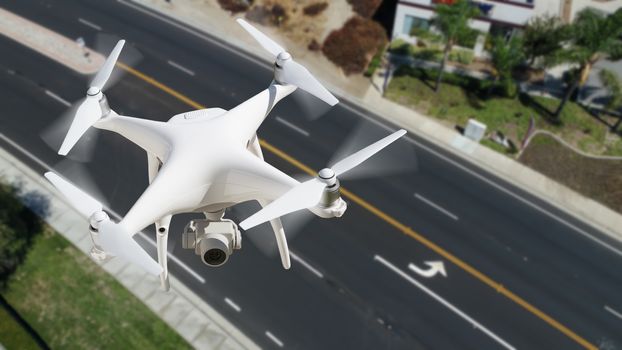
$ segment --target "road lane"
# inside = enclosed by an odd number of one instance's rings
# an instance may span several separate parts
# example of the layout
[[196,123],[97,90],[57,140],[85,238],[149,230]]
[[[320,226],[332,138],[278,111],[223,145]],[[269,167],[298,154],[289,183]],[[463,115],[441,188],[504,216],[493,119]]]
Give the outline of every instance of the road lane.
[[[396,181],[397,186],[390,186],[394,183],[387,184],[389,185],[388,187],[385,183],[381,186],[376,185],[372,186],[363,185],[360,187],[360,191],[370,193],[372,194],[366,197],[370,198],[374,198],[374,200],[381,201],[383,197],[387,197],[390,205],[385,206],[392,209],[392,215],[395,207],[401,207],[408,208],[405,212],[404,216],[405,218],[404,222],[408,222],[413,219],[412,210],[411,204],[409,204],[402,199],[396,200],[396,198],[399,198],[399,193],[402,187],[400,181]],[[322,157],[316,157],[312,155],[317,154],[321,154],[323,158],[328,157],[332,151],[332,149],[330,149],[330,145],[313,145],[313,148],[309,148],[309,145],[293,145],[285,140],[283,146],[302,159],[309,158],[308,164],[322,164],[317,159]],[[470,247],[466,250],[467,252],[466,256],[469,256],[470,259],[478,259],[477,257],[482,254],[481,250],[488,250],[492,251],[501,250],[502,252],[506,249],[497,249],[501,248],[501,244],[497,243],[498,244],[490,244],[491,248],[482,249],[472,248]],[[473,232],[472,242],[466,242],[458,240],[457,243],[453,244],[460,246],[464,243],[468,245],[474,246],[479,245],[482,235],[479,231],[482,230],[476,230],[477,232]],[[507,238],[518,237],[522,237],[524,233],[526,234],[534,231],[530,229],[531,225],[525,227],[521,227],[525,230],[521,232],[519,230],[515,231],[509,230],[510,232],[503,237]],[[341,124],[337,124],[337,128],[332,128],[333,124],[330,124],[331,128],[323,128],[322,133],[324,135],[331,133],[325,129],[336,130],[340,130],[339,125],[344,129],[348,129],[348,125],[351,125],[352,121],[350,120]],[[446,231],[449,233],[447,235],[455,234],[457,232],[462,232],[462,228],[458,228],[449,226],[440,226],[445,228],[439,231]],[[568,245],[570,248],[565,249],[572,249],[571,251],[576,254],[576,250],[585,251],[580,244],[570,242]],[[581,255],[585,256],[587,260],[592,257],[599,252],[597,249],[593,250],[587,249],[586,253]],[[494,227],[495,230],[486,230],[485,233],[487,238],[499,236],[502,234],[496,235],[495,229],[496,231],[500,230],[496,227]],[[166,70],[164,70],[157,64],[150,68],[147,65],[147,69],[153,69],[154,72],[157,71],[161,74],[166,74]],[[480,212],[478,215],[476,210],[470,211],[476,213],[475,217],[477,218],[478,223],[482,223],[482,219],[481,212],[487,213],[479,208],[475,208],[480,210]],[[428,187],[438,188],[442,188],[442,186],[431,185],[431,179],[424,179],[421,184],[428,184]],[[562,255],[562,259],[559,260],[562,267],[567,266],[565,263],[568,259],[568,252],[567,254]],[[504,268],[499,270],[510,270],[515,269],[514,265],[517,263],[513,260],[506,264],[510,267],[508,268]],[[505,224],[500,226],[507,226],[514,227],[514,222],[512,225],[508,225],[508,222],[513,222],[504,218],[496,221]],[[498,263],[498,261],[503,261],[506,259],[502,256],[498,257],[494,256],[494,258],[491,258],[492,263]],[[473,202],[482,202],[482,196],[477,194],[472,195],[474,196]],[[198,90],[191,88],[193,86],[184,81],[184,87],[190,91],[196,91]],[[261,130],[269,133],[272,127],[270,124],[266,124],[266,127]],[[553,241],[557,247],[555,248],[559,249],[560,244],[558,238],[553,237]],[[270,140],[277,140],[280,133],[274,135],[270,134]],[[476,264],[479,268],[487,264],[491,264],[491,262],[484,262]],[[548,273],[543,273],[544,278],[540,279],[545,281],[548,280],[546,277],[550,277],[550,272]],[[499,211],[498,201],[490,206]],[[380,189],[375,191],[369,191],[368,187],[380,187]],[[604,263],[594,266],[599,269],[602,265],[606,265],[608,260],[605,258]],[[178,84],[180,79],[176,79],[172,77],[175,74],[169,73],[171,75],[171,80],[175,80],[175,84]],[[227,101],[227,97],[222,92],[219,96],[225,101]],[[536,230],[536,236],[541,237],[541,230]],[[307,149],[305,150],[297,151],[296,147],[303,147]],[[438,175],[431,171],[431,178],[437,177]],[[611,294],[611,288],[604,287],[604,292],[609,291]],[[321,149],[328,149],[324,151],[314,152],[316,148]],[[594,274],[585,274],[588,276],[582,276],[582,278],[589,278]],[[455,199],[456,197],[461,199],[461,196],[457,196],[455,193],[451,198]],[[503,273],[498,274],[503,278],[498,278],[498,280],[504,280]],[[531,272],[527,269],[524,273],[528,276]],[[531,240],[525,239],[526,242],[531,242],[533,239],[533,237],[529,239]],[[446,182],[454,184],[455,188],[455,181],[448,181]],[[531,245],[525,249],[535,249]],[[431,230],[417,230],[424,232],[428,232]],[[564,242],[561,242],[561,248],[564,248]],[[451,251],[459,251],[463,248],[459,248]],[[459,193],[462,195],[465,190],[461,190]],[[440,225],[434,222],[429,225]],[[543,252],[547,252],[548,249],[542,249]],[[513,216],[511,215],[515,213],[508,213],[508,216]],[[473,207],[473,205],[468,205],[465,207]],[[507,227],[503,227],[502,230],[505,231]],[[571,259],[575,257],[574,255],[570,255]],[[395,187],[397,188],[392,190],[391,191],[391,187]],[[492,202],[495,196],[490,196],[492,197],[491,202]],[[574,265],[572,269],[564,269],[567,270],[574,270]],[[596,270],[591,268],[586,271]],[[333,116],[327,116],[326,120]],[[392,195],[387,196],[386,193],[390,193]],[[556,294],[560,291],[556,290],[554,294]],[[417,212],[424,211],[417,209]],[[202,89],[202,84],[198,86]],[[529,215],[526,217],[531,217],[534,215]],[[473,227],[477,228],[477,225],[473,225]],[[493,271],[493,276],[497,273]],[[258,89],[255,85],[254,90]],[[431,232],[435,232],[434,236],[436,237],[436,231]],[[218,99],[218,97],[213,97],[214,99]],[[442,183],[438,185],[447,185]],[[484,197],[484,201],[485,199],[491,197]],[[533,225],[539,227],[542,225]],[[451,177],[452,173],[447,176]],[[517,242],[514,244],[518,244],[521,242]],[[569,305],[573,305],[572,301]],[[602,305],[600,305],[601,311],[602,309]],[[546,306],[547,303],[542,303]],[[573,319],[577,316],[572,316]],[[322,129],[320,128],[316,126],[316,128]],[[462,219],[462,214],[460,214],[460,215]],[[421,218],[417,218],[418,221]],[[442,232],[438,233],[442,235]],[[602,277],[608,277],[607,275]],[[527,279],[531,279],[531,275],[530,277]],[[607,283],[604,284],[606,287]],[[535,297],[537,300],[538,296]],[[599,259],[602,261],[604,259]],[[603,285],[602,283],[598,285]],[[487,272],[488,274],[492,273]],[[141,111],[144,109],[140,109]],[[539,285],[541,284],[535,283]],[[545,224],[546,226],[546,219]]]

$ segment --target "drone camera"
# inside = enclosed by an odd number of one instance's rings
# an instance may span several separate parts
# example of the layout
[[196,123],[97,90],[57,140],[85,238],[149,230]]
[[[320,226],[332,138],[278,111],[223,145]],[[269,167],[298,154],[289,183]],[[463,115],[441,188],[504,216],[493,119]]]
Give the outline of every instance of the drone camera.
[[198,220],[190,221],[184,230],[182,237],[182,247],[185,249],[194,249],[196,255],[200,256],[203,263],[209,266],[214,267],[222,266],[233,252],[233,249],[241,249],[241,236],[236,224],[230,220],[224,219],[220,221]]

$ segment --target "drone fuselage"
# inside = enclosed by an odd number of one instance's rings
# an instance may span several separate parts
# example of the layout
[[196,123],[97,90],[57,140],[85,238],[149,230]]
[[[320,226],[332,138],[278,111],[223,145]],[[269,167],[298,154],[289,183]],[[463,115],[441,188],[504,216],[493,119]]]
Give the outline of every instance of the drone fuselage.
[[119,224],[128,232],[136,233],[145,227],[168,215],[186,212],[215,212],[244,201],[255,200],[272,201],[299,182],[267,163],[249,151],[251,141],[257,142],[255,135],[258,128],[271,110],[278,102],[297,89],[290,85],[283,85],[273,82],[268,88],[229,111],[218,109],[209,109],[180,114],[164,122],[121,116],[113,111],[95,123],[95,127],[118,133],[144,149],[152,159],[157,160],[157,172],[148,187]]

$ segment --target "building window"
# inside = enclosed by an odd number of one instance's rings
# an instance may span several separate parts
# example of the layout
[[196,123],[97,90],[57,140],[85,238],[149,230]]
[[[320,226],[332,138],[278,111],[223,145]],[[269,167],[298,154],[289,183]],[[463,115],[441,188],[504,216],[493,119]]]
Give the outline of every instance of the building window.
[[430,24],[428,20],[422,18],[406,15],[405,17],[402,34],[411,35],[418,30],[429,30]]

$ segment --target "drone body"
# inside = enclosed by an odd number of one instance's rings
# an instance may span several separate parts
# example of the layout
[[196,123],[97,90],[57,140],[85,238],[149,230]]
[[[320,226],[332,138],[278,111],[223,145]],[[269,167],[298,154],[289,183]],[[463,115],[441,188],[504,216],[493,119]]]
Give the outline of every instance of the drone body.
[[[79,107],[59,153],[66,155],[88,128],[93,127],[118,133],[147,151],[149,186],[119,223],[113,223],[98,202],[54,173],[46,173],[46,177],[63,193],[70,203],[90,219],[90,231],[94,246],[90,255],[101,261],[114,256],[121,256],[154,274],[159,274],[164,288],[168,290],[168,279],[166,249],[169,226],[173,214],[191,212],[204,213],[206,220],[194,220],[186,228],[183,239],[184,248],[194,249],[206,265],[221,266],[235,249],[240,247],[240,236],[238,225],[223,217],[225,209],[239,203],[255,200],[264,208],[239,224],[241,228],[248,229],[269,221],[274,232],[283,267],[287,269],[291,266],[287,243],[280,216],[299,210],[307,209],[324,218],[342,216],[347,206],[339,195],[339,183],[337,176],[351,169],[403,135],[403,129],[334,164],[333,169],[323,169],[317,178],[302,183],[264,161],[256,132],[275,105],[299,87],[332,105],[338,102],[306,69],[294,61],[285,50],[243,20],[237,21],[266,49],[275,56],[275,76],[268,88],[228,111],[218,108],[193,111],[173,116],[167,123],[119,115],[110,108],[102,90],[116,62],[124,42],[119,42],[92,83],[85,100]],[[154,222],[156,226],[158,262],[153,259],[130,237]]]

